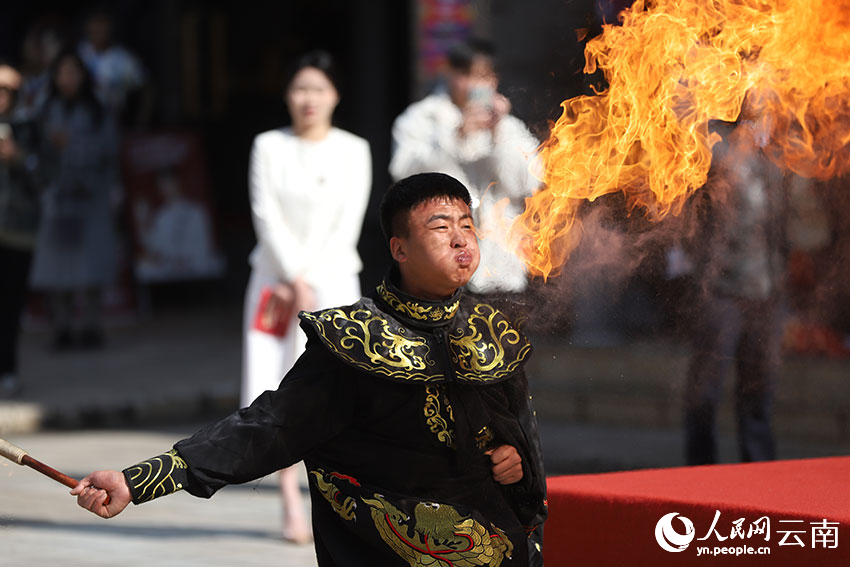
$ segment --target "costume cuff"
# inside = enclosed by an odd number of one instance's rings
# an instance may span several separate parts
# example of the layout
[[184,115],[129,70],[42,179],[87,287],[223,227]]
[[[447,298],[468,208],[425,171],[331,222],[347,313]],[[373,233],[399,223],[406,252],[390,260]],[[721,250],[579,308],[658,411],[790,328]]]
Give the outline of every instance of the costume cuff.
[[186,484],[188,477],[187,463],[178,453],[175,448],[167,453],[152,458],[123,470],[124,475],[131,492],[134,504],[138,504],[182,490]]

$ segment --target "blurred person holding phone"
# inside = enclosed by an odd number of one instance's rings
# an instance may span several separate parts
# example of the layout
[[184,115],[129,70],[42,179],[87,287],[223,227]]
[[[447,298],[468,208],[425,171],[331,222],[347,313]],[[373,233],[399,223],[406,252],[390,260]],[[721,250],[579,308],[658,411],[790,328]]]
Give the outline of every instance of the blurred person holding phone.
[[17,347],[21,317],[27,294],[27,281],[38,227],[39,213],[38,195],[35,181],[37,132],[36,124],[24,118],[15,110],[22,79],[21,74],[9,64],[0,61],[0,274],[0,382],[0,399],[12,397],[18,394],[21,388],[17,375]]
[[[539,182],[528,170],[538,142],[519,119],[511,115],[511,102],[498,91],[498,77],[494,63],[494,50],[489,42],[479,39],[471,39],[454,47],[448,54],[447,92],[436,92],[409,106],[395,121],[392,132],[394,148],[389,170],[395,180],[420,172],[439,171],[459,179],[470,191],[476,224],[483,238],[480,244],[482,260],[481,266],[470,282],[469,289],[480,293],[501,292],[522,292],[527,286],[527,275],[522,262],[500,242],[497,236],[523,208],[524,200],[539,186]],[[507,199],[505,210],[499,210],[495,205]]]
[[[250,257],[252,271],[245,298],[244,325],[245,332],[241,405],[246,407],[265,391],[274,390],[304,350],[307,338],[298,324],[298,313],[354,302],[361,296],[359,279],[362,263],[356,249],[371,189],[371,156],[368,141],[333,126],[331,118],[340,99],[334,61],[326,51],[312,51],[301,56],[290,65],[284,81],[284,99],[292,122],[290,126],[261,133],[255,138],[250,158],[249,185],[253,223],[258,242]],[[292,466],[281,471],[280,480],[284,511],[282,537],[291,542],[308,543],[312,537],[298,485],[298,469]]]

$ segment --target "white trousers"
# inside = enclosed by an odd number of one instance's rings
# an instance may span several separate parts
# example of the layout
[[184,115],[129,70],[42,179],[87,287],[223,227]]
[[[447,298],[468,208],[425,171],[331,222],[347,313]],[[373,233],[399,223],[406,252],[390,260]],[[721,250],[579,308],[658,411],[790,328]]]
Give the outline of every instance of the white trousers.
[[[295,312],[285,336],[279,337],[253,329],[252,326],[263,287],[274,287],[278,282],[277,277],[254,269],[251,274],[246,292],[243,323],[244,332],[242,381],[241,386],[241,407],[247,406],[266,390],[275,390],[284,376],[303,352],[306,344],[306,336],[299,325],[299,320]],[[324,281],[321,287],[314,289],[316,300],[315,310],[351,304],[361,298],[359,279],[356,275],[337,275]]]

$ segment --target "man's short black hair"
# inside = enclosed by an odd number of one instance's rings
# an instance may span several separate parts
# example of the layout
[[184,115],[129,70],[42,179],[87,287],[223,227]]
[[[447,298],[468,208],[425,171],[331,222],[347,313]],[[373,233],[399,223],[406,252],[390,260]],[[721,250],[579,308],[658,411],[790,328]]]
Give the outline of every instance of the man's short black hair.
[[465,72],[469,71],[473,62],[476,57],[484,57],[488,59],[492,62],[494,59],[495,51],[492,43],[486,40],[479,38],[470,38],[463,42],[457,44],[452,47],[447,54],[447,60],[450,67],[455,70]]
[[407,214],[419,204],[435,199],[443,197],[460,200],[471,207],[471,199],[467,188],[455,178],[443,173],[420,173],[400,180],[391,185],[384,196],[380,206],[380,221],[387,243],[394,236],[406,236],[408,232]]

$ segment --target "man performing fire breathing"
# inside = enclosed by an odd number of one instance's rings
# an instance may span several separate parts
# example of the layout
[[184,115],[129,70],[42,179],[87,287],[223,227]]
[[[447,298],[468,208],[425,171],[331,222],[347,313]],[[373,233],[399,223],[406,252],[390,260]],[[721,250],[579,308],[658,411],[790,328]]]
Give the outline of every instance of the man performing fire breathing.
[[486,237],[480,242],[481,260],[479,269],[471,279],[468,288],[480,294],[505,293],[520,293],[527,288],[528,278],[524,263],[497,237],[522,210],[524,199],[530,197],[540,183],[529,168],[538,143],[519,118],[510,114],[511,102],[498,91],[499,82],[493,46],[489,41],[470,39],[452,47],[447,56],[446,92],[434,93],[411,105],[393,122],[393,153],[389,169],[394,180],[425,171],[440,171],[452,175],[468,187],[472,198],[471,208],[479,231]]
[[225,485],[252,481],[303,459],[309,473],[316,552],[319,566],[413,566],[433,563],[476,566],[541,566],[542,524],[546,516],[545,483],[538,433],[523,368],[532,351],[528,340],[501,312],[462,289],[479,265],[479,253],[470,210],[470,196],[463,184],[446,174],[426,173],[404,178],[390,187],[381,205],[381,221],[395,264],[373,294],[352,305],[299,315],[308,339],[307,349],[275,391],[269,391],[243,409],[181,441],[168,452],[121,471],[98,471],[84,478],[71,492],[83,507],[105,518],[115,517],[131,502],[138,504],[183,489],[196,496],[209,497]]

